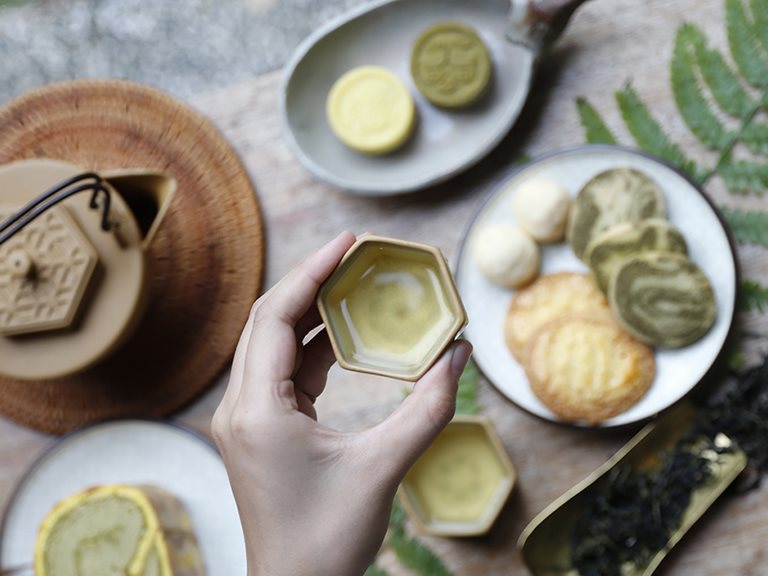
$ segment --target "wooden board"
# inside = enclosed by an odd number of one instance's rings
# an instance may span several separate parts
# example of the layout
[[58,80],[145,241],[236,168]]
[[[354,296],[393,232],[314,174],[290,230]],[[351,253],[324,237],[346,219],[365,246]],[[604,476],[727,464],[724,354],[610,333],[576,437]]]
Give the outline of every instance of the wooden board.
[[[675,111],[666,67],[677,27],[689,19],[705,30],[715,45],[726,50],[722,0],[606,0],[589,2],[581,8],[562,41],[545,62],[521,122],[490,157],[462,177],[415,196],[375,200],[352,198],[321,184],[299,166],[283,142],[277,102],[281,74],[277,71],[241,85],[222,88],[196,99],[194,104],[221,129],[242,157],[259,190],[269,238],[267,288],[310,251],[345,227],[358,233],[368,231],[438,244],[452,260],[468,220],[486,196],[489,185],[524,152],[531,156],[584,141],[573,100],[585,95],[603,112],[614,129],[621,125],[612,94],[630,80],[676,139],[694,159],[710,157],[689,134]],[[519,483],[497,526],[487,538],[464,540],[425,538],[457,576],[525,574],[515,544],[523,526],[546,505],[601,464],[633,434],[634,430],[599,433],[550,424],[523,413],[484,382],[478,396],[486,414],[492,418],[519,472]],[[768,488],[742,496],[725,496],[681,543],[658,573],[664,575],[756,575],[765,573],[764,542],[768,541]],[[333,370],[326,391],[317,403],[321,421],[343,430],[361,429],[381,420],[399,403],[403,391],[400,383]],[[28,463],[52,439],[0,420],[0,502],[4,502]],[[181,421],[207,433],[211,416],[223,392],[223,382],[179,417]],[[741,249],[744,276],[768,281],[768,257],[765,250]],[[766,208],[758,198],[731,198],[716,181],[707,190],[717,203]],[[756,314],[745,317],[745,327],[766,333],[765,317]],[[383,559],[391,575],[411,575],[389,554]],[[630,142],[621,130],[616,130],[626,143]]]

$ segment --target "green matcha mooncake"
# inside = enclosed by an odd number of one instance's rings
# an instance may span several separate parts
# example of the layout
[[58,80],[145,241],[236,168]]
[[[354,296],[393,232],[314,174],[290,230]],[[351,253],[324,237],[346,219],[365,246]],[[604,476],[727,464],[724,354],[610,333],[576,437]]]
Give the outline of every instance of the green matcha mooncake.
[[416,40],[413,46],[411,56],[411,73],[415,84],[421,94],[434,105],[447,108],[458,108],[470,105],[484,93],[491,79],[492,69],[490,57],[486,46],[474,30],[458,22],[443,22],[432,26],[423,31]]
[[687,246],[684,238],[680,232],[665,220],[653,218],[641,222],[637,224],[625,223],[617,225],[606,232],[592,239],[585,250],[584,260],[589,266],[598,285],[603,292],[608,292],[611,276],[624,260],[637,254],[653,251],[664,252],[671,252],[687,255]]
[[666,218],[666,207],[662,192],[653,180],[638,170],[627,168],[618,168],[605,171],[592,178],[582,189],[576,197],[568,224],[566,234],[567,239],[577,257],[584,259],[586,249],[591,240],[617,225],[625,222],[636,223],[649,218]]
[[716,312],[714,294],[710,282],[702,271],[686,257],[679,254],[656,252],[647,252],[629,258],[622,263],[612,278],[608,294],[610,304],[617,318],[627,331],[642,341],[654,345],[673,348],[685,346],[698,340],[708,332],[715,320]]

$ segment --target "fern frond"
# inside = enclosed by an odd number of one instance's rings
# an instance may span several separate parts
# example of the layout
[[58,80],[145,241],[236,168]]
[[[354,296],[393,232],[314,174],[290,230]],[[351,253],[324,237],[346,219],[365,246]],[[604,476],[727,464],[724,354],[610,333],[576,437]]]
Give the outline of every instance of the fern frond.
[[768,213],[763,212],[751,211],[721,207],[721,212],[726,220],[738,244],[753,244],[768,247]]
[[685,157],[678,145],[669,140],[667,135],[631,86],[627,86],[623,90],[616,92],[615,96],[625,123],[639,147],[658,156],[681,169],[690,175],[696,180],[700,180],[702,175],[696,164]]
[[743,87],[739,78],[726,61],[720,52],[714,49],[708,49],[705,36],[699,28],[692,24],[688,24],[688,31],[689,41],[693,44],[700,71],[703,78],[716,102],[725,113],[731,116],[742,120],[751,114],[758,104]]
[[364,572],[363,576],[387,576],[387,573],[383,570],[373,565],[372,565]]
[[672,88],[677,106],[684,120],[694,135],[707,147],[721,151],[728,147],[732,140],[733,135],[727,131],[715,114],[711,111],[710,106],[702,91],[696,72],[697,68],[695,45],[697,38],[696,30],[690,24],[684,24],[679,28],[677,33],[670,66]]
[[762,195],[768,185],[768,164],[760,164],[748,161],[735,161],[726,157],[717,167],[717,172],[723,179],[731,192],[740,193],[752,193],[758,195]]
[[759,154],[768,155],[768,124],[758,123],[753,121],[744,127],[739,134],[739,140],[745,144],[752,152]]
[[768,53],[768,0],[751,0],[750,5],[754,20],[755,26],[755,32],[762,45],[765,52]]
[[459,380],[456,402],[456,414],[476,414],[480,411],[480,407],[477,401],[477,387],[479,374],[476,365],[470,360],[466,366]]
[[768,62],[754,27],[747,14],[743,0],[726,0],[726,19],[729,45],[733,59],[741,73],[749,83],[756,87],[764,88],[768,87]]
[[746,280],[741,283],[740,296],[740,310],[746,312],[762,312],[768,309],[768,286],[764,286],[754,281]]
[[581,124],[585,131],[585,136],[588,143],[595,144],[616,144],[617,140],[611,132],[596,109],[583,97],[578,97],[576,102]]

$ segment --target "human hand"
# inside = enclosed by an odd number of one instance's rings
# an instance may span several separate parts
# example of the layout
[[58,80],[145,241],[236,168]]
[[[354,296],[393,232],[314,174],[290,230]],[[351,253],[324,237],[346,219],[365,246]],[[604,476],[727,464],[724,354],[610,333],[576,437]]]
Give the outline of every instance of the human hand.
[[379,425],[359,433],[341,433],[317,424],[313,402],[323,391],[334,356],[325,330],[305,344],[301,342],[321,321],[315,302],[317,291],[355,241],[353,234],[346,232],[337,237],[299,265],[255,303],[236,350],[228,387],[212,421],[212,433],[221,451],[234,492],[246,541],[249,576],[359,576],[370,565],[383,540],[396,488],[408,470],[454,415],[458,379],[471,353],[471,345],[465,341],[455,342],[420,381],[395,412]]

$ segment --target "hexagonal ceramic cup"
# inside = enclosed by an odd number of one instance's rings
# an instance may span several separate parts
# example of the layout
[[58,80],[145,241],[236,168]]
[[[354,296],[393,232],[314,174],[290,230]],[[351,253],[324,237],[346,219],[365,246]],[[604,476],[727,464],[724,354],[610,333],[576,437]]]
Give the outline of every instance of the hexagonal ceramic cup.
[[317,303],[338,362],[343,368],[406,380],[415,381],[423,375],[466,325],[466,314],[444,257],[438,248],[426,245],[375,236],[364,236],[356,242],[319,291]]
[[475,536],[484,534],[492,527],[515,485],[516,472],[491,420],[477,416],[456,416],[408,472],[398,491],[398,498],[417,529],[423,533],[441,536]]

